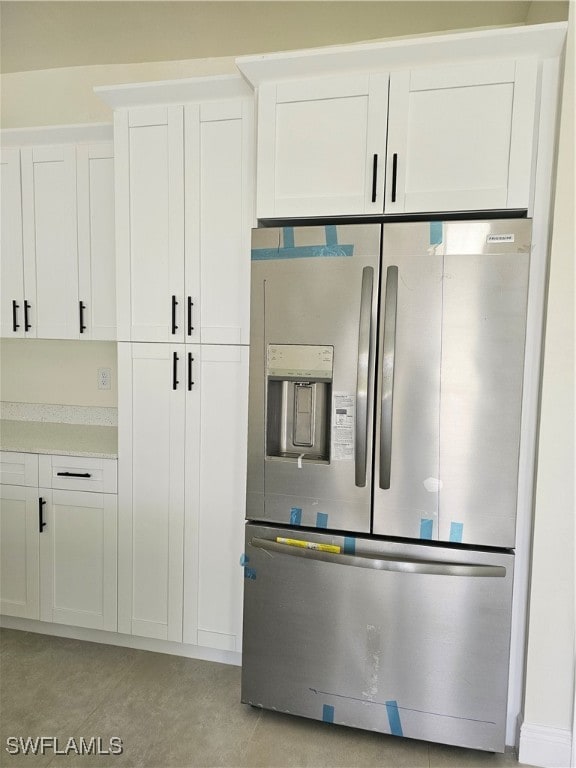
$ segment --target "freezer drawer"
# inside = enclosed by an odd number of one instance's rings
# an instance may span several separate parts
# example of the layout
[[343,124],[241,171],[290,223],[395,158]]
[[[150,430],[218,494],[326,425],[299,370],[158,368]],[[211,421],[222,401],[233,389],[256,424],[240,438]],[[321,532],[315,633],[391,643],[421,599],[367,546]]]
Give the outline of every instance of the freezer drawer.
[[[242,701],[256,706],[384,733],[492,751],[504,751],[510,633],[510,617],[514,556],[508,553],[491,553],[336,536],[248,524],[246,531]],[[277,536],[323,546],[318,550],[276,542]]]

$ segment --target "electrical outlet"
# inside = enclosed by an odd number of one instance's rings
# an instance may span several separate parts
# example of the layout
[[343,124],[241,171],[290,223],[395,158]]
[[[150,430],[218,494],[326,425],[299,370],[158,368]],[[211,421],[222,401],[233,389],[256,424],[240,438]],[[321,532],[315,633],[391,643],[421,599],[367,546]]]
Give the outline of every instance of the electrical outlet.
[[103,390],[111,390],[111,368],[107,367],[98,368],[98,389]]

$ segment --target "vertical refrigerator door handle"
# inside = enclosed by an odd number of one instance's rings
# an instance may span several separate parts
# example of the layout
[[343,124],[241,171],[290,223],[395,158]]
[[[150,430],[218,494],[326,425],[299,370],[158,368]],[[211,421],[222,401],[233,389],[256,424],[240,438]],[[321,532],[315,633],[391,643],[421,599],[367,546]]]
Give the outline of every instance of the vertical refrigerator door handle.
[[362,277],[358,345],[356,407],[355,448],[355,485],[362,488],[366,485],[368,420],[369,415],[368,402],[369,377],[372,354],[371,342],[372,334],[372,304],[374,273],[373,267],[364,267]]
[[387,270],[384,313],[382,376],[381,401],[380,444],[379,487],[384,490],[389,489],[391,480],[392,422],[394,375],[398,286],[398,266],[389,266]]
[[172,382],[172,389],[177,390],[179,383],[177,376],[178,374],[178,365],[179,357],[175,351],[173,354],[173,359]]
[[174,335],[178,329],[178,325],[176,323],[176,309],[178,302],[176,296],[172,294],[171,307],[171,333]]

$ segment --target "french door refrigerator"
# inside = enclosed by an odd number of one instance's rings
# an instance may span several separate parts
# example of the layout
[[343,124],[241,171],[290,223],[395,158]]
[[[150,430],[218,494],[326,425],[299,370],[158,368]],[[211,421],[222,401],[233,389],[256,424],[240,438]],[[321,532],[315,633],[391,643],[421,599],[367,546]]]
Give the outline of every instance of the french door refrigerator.
[[250,386],[246,533],[242,700],[256,706],[390,734],[503,752],[505,737],[521,410],[531,225],[527,218],[271,228],[253,230]]

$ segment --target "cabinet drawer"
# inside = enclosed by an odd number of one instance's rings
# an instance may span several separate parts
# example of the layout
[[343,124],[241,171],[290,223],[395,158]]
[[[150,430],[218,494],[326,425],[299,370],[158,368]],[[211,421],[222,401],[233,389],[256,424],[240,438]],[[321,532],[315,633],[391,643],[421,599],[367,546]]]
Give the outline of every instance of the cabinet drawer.
[[4,484],[33,487],[38,485],[38,454],[5,451],[0,452],[0,483]]
[[40,487],[56,489],[100,492],[105,493],[117,493],[117,459],[102,459],[70,456],[40,455],[39,462],[38,483]]

